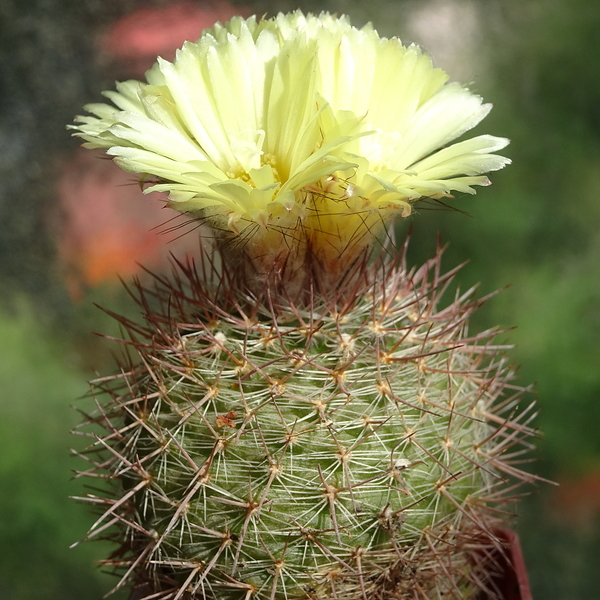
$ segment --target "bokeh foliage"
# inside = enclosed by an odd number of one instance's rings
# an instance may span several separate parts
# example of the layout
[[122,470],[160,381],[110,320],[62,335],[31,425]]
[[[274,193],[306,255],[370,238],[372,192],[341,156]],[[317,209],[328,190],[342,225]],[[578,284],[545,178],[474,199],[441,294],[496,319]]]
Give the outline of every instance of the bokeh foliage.
[[6,600],[67,598],[90,599],[101,597],[108,584],[91,566],[100,549],[88,545],[75,550],[68,547],[82,536],[89,524],[89,516],[83,508],[67,498],[71,495],[82,495],[83,487],[71,479],[71,471],[76,466],[67,449],[74,445],[68,430],[79,420],[71,404],[87,390],[85,378],[68,359],[69,351],[63,341],[55,341],[38,321],[31,305],[21,301],[19,307],[0,318],[0,344],[3,349],[0,365],[0,380],[2,417],[0,427],[3,450],[0,454],[0,513],[3,519],[0,534],[0,567],[1,597]]

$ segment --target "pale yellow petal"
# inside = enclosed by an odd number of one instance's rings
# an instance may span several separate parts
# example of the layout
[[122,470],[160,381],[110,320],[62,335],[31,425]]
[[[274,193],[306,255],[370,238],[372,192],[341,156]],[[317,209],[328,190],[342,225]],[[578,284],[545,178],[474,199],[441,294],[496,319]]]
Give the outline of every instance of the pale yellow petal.
[[240,234],[253,224],[259,224],[267,245],[278,239],[271,231],[298,228],[300,241],[312,247],[327,247],[333,256],[347,246],[357,248],[394,215],[408,216],[411,204],[421,197],[439,198],[456,193],[474,193],[474,186],[489,185],[485,173],[502,168],[511,161],[497,154],[509,140],[485,135],[454,142],[485,118],[491,107],[463,86],[447,82],[447,74],[433,67],[430,57],[414,45],[406,47],[397,39],[381,38],[371,26],[352,28],[348,18],[329,14],[305,15],[300,10],[267,19],[237,17],[203,32],[197,42],[186,42],[172,63],[161,59],[146,73],[146,82],[126,81],[104,95],[115,105],[96,103],[85,107],[91,116],[77,117],[71,128],[90,146],[105,148],[126,171],[145,174],[154,184],[147,189],[169,193],[170,205],[214,222],[217,231],[228,227]]

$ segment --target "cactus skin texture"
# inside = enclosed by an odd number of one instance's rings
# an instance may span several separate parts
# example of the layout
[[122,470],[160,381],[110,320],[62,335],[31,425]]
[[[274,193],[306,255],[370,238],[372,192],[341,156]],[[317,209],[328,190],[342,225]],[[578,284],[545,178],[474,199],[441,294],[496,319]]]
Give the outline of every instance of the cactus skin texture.
[[493,345],[493,332],[469,335],[467,320],[480,303],[471,292],[456,295],[440,308],[455,271],[441,275],[440,252],[420,269],[408,271],[403,259],[361,265],[335,289],[319,290],[319,277],[297,298],[286,297],[285,286],[265,285],[261,296],[240,293],[235,273],[207,276],[206,267],[179,265],[173,281],[157,278],[153,287],[133,291],[144,313],[143,325],[118,317],[128,332],[127,347],[132,350],[117,375],[92,382],[98,408],[77,431],[93,439],[82,455],[92,465],[80,475],[109,478],[110,491],[84,498],[104,511],[87,536],[115,540],[120,547],[106,563],[123,577],[117,587],[131,586],[133,598],[298,600],[307,598],[348,600],[500,597],[493,584],[494,562],[490,557],[502,546],[495,534],[519,485],[534,478],[519,469],[532,434],[533,402],[527,391],[511,383],[514,375],[501,347]]

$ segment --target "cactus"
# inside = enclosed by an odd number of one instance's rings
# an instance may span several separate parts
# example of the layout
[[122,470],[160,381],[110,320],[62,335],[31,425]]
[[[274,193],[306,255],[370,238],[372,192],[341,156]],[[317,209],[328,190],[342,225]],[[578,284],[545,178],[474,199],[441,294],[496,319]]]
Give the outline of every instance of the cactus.
[[407,598],[469,597],[472,591],[487,584],[490,566],[481,558],[495,546],[494,532],[506,501],[506,478],[528,478],[512,463],[520,453],[510,451],[530,435],[531,403],[521,410],[523,390],[511,384],[512,370],[487,333],[469,336],[466,321],[479,303],[467,292],[440,309],[440,298],[454,274],[440,275],[440,254],[417,271],[408,272],[402,261],[366,268],[351,282],[329,293],[318,291],[302,302],[285,296],[244,297],[225,274],[209,286],[192,266],[182,267],[174,281],[159,279],[150,291],[139,286],[137,297],[146,317],[144,326],[120,318],[139,357],[114,376],[94,381],[94,389],[110,398],[88,422],[105,428],[89,449],[94,472],[106,473],[113,482],[111,495],[89,499],[107,509],[91,531],[91,536],[118,522],[114,537],[121,545],[120,557],[106,562],[118,567],[150,597],[229,598]]
[[[441,274],[441,250],[420,269],[408,269],[403,250],[390,259],[390,246],[375,260],[369,248],[394,214],[408,215],[419,197],[440,198],[488,181],[480,173],[502,167],[508,160],[490,153],[506,145],[505,139],[482,136],[439,150],[441,146],[481,120],[489,108],[463,88],[449,85],[418,51],[377,37],[372,29],[355,30],[343,19],[295,14],[261,22],[237,20],[204,34],[198,44],[185,46],[174,66],[163,61],[149,74],[147,87],[129,82],[108,95],[122,111],[94,104],[74,128],[91,144],[106,148],[126,169],[159,177],[151,188],[171,193],[171,205],[212,226],[217,248],[201,256],[198,265],[178,262],[171,278],[156,276],[153,286],[136,285],[133,294],[143,312],[142,324],[117,316],[126,331],[124,354],[118,374],[93,381],[97,407],[77,431],[92,440],[81,454],[91,466],[80,475],[109,479],[109,490],[84,499],[103,510],[87,537],[113,539],[120,547],[106,563],[122,575],[117,588],[131,586],[133,598],[297,600],[307,598],[339,600],[470,598],[482,590],[494,598],[494,552],[502,548],[496,532],[520,482],[533,479],[517,466],[528,448],[534,405],[513,381],[513,371],[491,331],[471,335],[467,320],[480,303],[472,290],[445,300],[455,270]],[[211,155],[199,126],[184,105],[191,66],[207,61],[218,71],[242,46],[250,62],[252,43],[272,81],[270,88],[292,103],[299,92],[308,117],[287,117],[279,107],[272,130],[260,131],[267,151],[249,152],[260,136],[245,141],[248,154],[240,153],[241,132],[231,145],[237,162],[227,170],[224,153]],[[360,141],[380,134],[360,114],[336,103],[316,77],[327,72],[330,41],[338,39],[358,63],[370,43],[376,72],[394,51],[415,79],[422,111],[405,112],[404,139],[413,136],[411,121],[424,128],[422,148],[403,164],[397,138],[395,159],[381,166],[380,149],[392,139],[379,138],[377,151]],[[432,106],[448,116],[449,131],[426,135]],[[302,72],[310,79],[294,83],[289,64],[315,66]],[[190,156],[191,138],[213,163]],[[150,137],[170,130],[161,147]],[[290,159],[280,127],[295,150]],[[166,100],[181,111],[168,114]],[[273,60],[273,43],[282,52]],[[293,118],[302,122],[293,133]]]

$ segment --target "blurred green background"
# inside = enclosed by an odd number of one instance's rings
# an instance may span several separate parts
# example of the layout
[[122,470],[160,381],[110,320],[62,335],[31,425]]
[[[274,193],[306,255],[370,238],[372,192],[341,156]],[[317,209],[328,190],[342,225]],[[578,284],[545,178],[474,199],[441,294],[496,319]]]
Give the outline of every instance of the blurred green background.
[[[117,327],[93,303],[131,314],[133,309],[115,277],[119,270],[126,280],[138,271],[137,259],[161,270],[167,252],[189,249],[195,243],[193,231],[172,244],[166,235],[147,239],[149,200],[141,201],[134,185],[125,186],[106,161],[86,162],[64,128],[85,102],[99,101],[101,90],[112,88],[114,78],[138,77],[151,64],[148,57],[181,42],[181,14],[212,19],[298,8],[348,13],[356,26],[371,20],[381,34],[419,43],[433,54],[436,63],[496,106],[477,131],[512,138],[507,153],[515,164],[493,176],[494,185],[473,197],[457,198],[454,205],[469,214],[421,208],[411,222],[413,230],[409,258],[416,263],[434,252],[437,232],[450,245],[444,262],[448,268],[468,260],[457,281],[463,289],[481,281],[480,294],[510,286],[481,309],[473,326],[513,328],[501,337],[517,345],[512,353],[523,383],[536,382],[540,413],[538,424],[543,433],[533,470],[562,484],[559,488],[543,484],[521,505],[520,531],[535,600],[589,600],[600,596],[600,55],[600,3],[596,0],[358,0],[192,3],[167,14],[174,2],[131,0],[0,0],[0,290],[0,441],[0,597],[4,600],[92,600],[100,598],[114,582],[93,565],[107,550],[97,543],[68,548],[83,536],[93,517],[67,496],[84,493],[80,482],[71,480],[71,470],[83,466],[69,455],[68,446],[81,447],[81,441],[67,432],[79,419],[71,404],[85,410],[90,402],[80,399],[95,368],[106,375],[112,366],[111,345],[90,331],[118,334]],[[162,16],[152,28],[152,9]],[[159,222],[168,218],[155,210]]]

